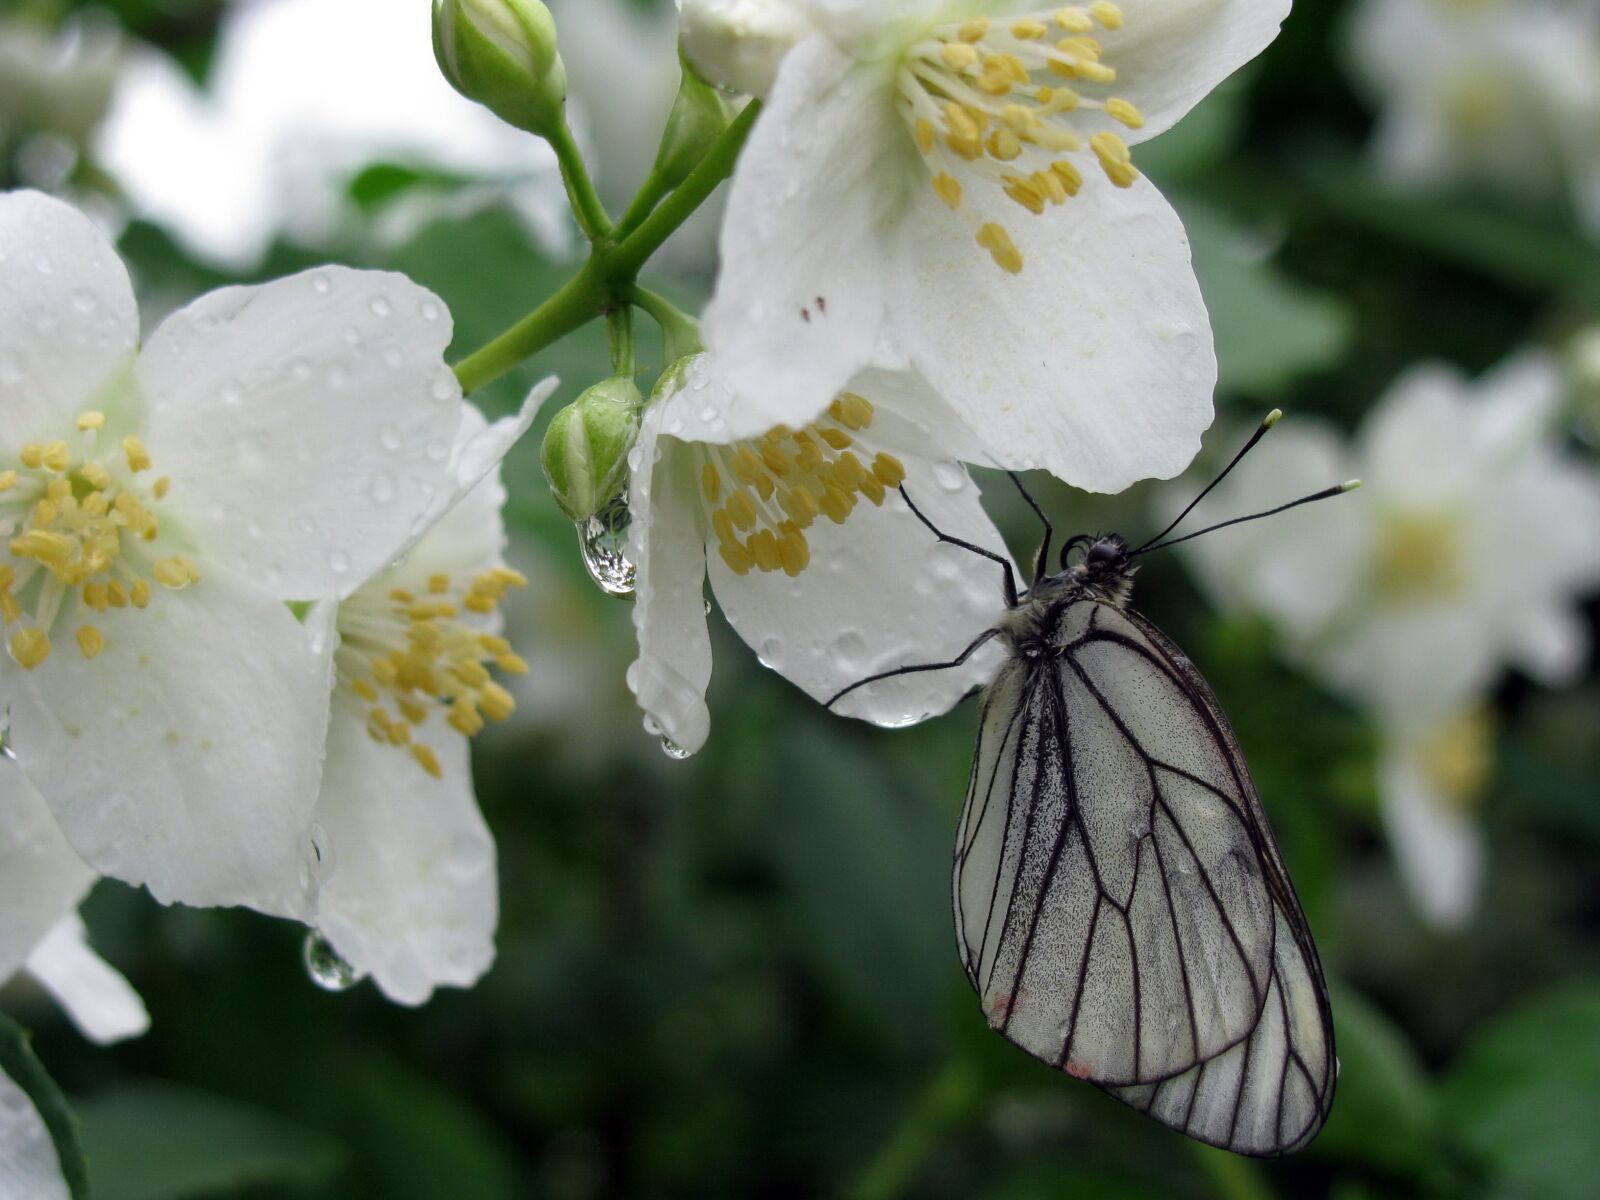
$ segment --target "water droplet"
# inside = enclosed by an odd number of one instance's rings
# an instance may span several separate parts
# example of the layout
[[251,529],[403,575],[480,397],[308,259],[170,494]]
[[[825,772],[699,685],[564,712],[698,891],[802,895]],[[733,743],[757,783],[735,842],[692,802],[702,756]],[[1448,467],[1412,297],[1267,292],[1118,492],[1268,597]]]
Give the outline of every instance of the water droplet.
[[360,982],[362,975],[354,966],[341,956],[326,937],[316,930],[310,930],[307,935],[303,947],[303,960],[309,977],[318,987],[330,992],[342,992],[348,990]]
[[934,464],[935,479],[945,490],[953,492],[962,490],[968,482],[968,477],[964,469],[958,463],[947,461],[939,461]]
[[462,833],[452,837],[446,863],[449,873],[459,882],[470,882],[479,878],[491,869],[494,859],[493,843],[486,836],[475,833]]
[[72,298],[72,305],[77,312],[87,314],[93,311],[97,305],[96,299],[90,291],[80,289],[74,292]]
[[420,306],[419,311],[423,319],[430,322],[438,320],[441,314],[440,306],[432,300],[428,300],[423,302]]
[[708,598],[703,598],[704,614],[709,617],[711,615],[713,606],[711,600]]
[[399,430],[392,426],[385,426],[380,430],[379,437],[380,444],[384,450],[392,453],[400,450],[403,444],[403,439]]
[[342,551],[336,550],[329,554],[329,565],[331,570],[337,574],[343,574],[349,571],[351,567],[351,560],[348,554]]
[[396,495],[397,487],[394,477],[386,472],[379,472],[371,480],[370,493],[374,502],[380,504],[387,504],[393,501]]
[[430,394],[436,402],[445,403],[457,398],[460,393],[459,386],[453,373],[447,369],[442,371],[434,380],[430,387]]
[[384,296],[374,296],[369,301],[369,307],[373,314],[381,318],[388,316],[392,310],[390,302]]
[[624,554],[631,518],[624,495],[619,495],[593,516],[578,524],[581,553],[586,566],[595,583],[608,595],[619,597],[631,597],[635,591],[636,567]]
[[693,752],[673,742],[669,737],[661,736],[660,745],[663,752],[668,758],[677,761],[687,760]]
[[311,277],[311,287],[319,294],[325,295],[331,292],[332,286],[331,280],[326,274],[318,273]]

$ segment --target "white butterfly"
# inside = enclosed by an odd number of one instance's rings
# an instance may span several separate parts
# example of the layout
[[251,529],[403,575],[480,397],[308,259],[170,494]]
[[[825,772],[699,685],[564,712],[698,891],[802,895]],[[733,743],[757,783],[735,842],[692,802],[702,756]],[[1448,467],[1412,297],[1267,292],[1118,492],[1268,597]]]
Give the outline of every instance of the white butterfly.
[[[1213,693],[1186,655],[1129,605],[1138,555],[1161,547],[1160,535],[1135,551],[1118,535],[1073,537],[1062,550],[1059,574],[1047,574],[1049,522],[1029,589],[1019,596],[1008,560],[942,534],[923,518],[939,539],[991,558],[1005,567],[1008,613],[954,662],[903,668],[861,681],[830,701],[883,678],[959,665],[995,637],[1011,652],[987,692],[955,853],[953,895],[959,951],[991,1027],[1037,1059],[1093,1084],[1190,1137],[1244,1154],[1270,1157],[1300,1149],[1316,1135],[1330,1110],[1337,1072],[1330,1006],[1316,948],[1234,734]],[[1229,467],[1236,465],[1281,415],[1274,412]],[[1302,504],[1353,489],[1353,482],[1295,502]]]

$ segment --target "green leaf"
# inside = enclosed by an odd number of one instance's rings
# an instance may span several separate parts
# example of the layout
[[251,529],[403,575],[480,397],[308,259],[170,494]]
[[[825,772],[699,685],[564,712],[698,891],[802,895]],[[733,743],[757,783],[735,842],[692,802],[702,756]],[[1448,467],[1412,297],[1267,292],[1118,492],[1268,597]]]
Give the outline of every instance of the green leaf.
[[1336,1097],[1328,1122],[1314,1144],[1316,1153],[1329,1154],[1415,1177],[1429,1175],[1439,1160],[1437,1106],[1433,1089],[1416,1054],[1400,1029],[1361,995],[1347,989],[1336,989],[1333,999],[1337,1048],[1341,1066]]
[[1216,209],[1192,200],[1178,203],[1192,243],[1195,269],[1212,319],[1219,363],[1219,389],[1265,397],[1279,392],[1298,377],[1334,365],[1348,347],[1354,327],[1343,303],[1299,286],[1273,267],[1258,235]]
[[96,1200],[180,1200],[229,1194],[242,1188],[268,1186],[307,1189],[328,1182],[343,1164],[344,1149],[323,1134],[299,1127],[277,1116],[218,1096],[151,1080],[118,1087],[79,1104],[83,1140]]
[[1481,1031],[1444,1084],[1441,1095],[1442,1115],[1460,1142],[1489,1170],[1497,1196],[1546,1200],[1575,1200],[1593,1196],[1600,1169],[1600,1092],[1594,1084],[1600,1077],[1600,979],[1586,979],[1553,988]]
[[1077,1164],[1061,1164],[1031,1168],[983,1193],[983,1200],[1060,1200],[1067,1197],[1092,1197],[1096,1200],[1171,1200],[1171,1188],[1130,1178],[1125,1174],[1099,1170]]
[[75,1200],[86,1200],[90,1193],[83,1153],[80,1144],[78,1122],[68,1107],[65,1099],[32,1050],[27,1034],[7,1017],[0,1015],[0,1071],[24,1092],[43,1121],[55,1147],[62,1173]]

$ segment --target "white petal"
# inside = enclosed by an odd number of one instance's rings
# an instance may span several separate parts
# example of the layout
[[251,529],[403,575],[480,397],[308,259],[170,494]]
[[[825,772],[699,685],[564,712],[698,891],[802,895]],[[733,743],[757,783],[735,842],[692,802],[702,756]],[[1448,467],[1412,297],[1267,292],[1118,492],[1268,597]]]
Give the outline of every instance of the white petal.
[[1511,623],[1510,657],[1542,685],[1553,687],[1570,683],[1586,662],[1591,642],[1587,623],[1575,612],[1564,607],[1550,606],[1537,607],[1530,605],[1514,617]]
[[174,478],[170,510],[210,556],[289,600],[343,595],[393,558],[440,494],[451,492],[450,458],[462,412],[460,387],[442,358],[453,326],[442,301],[400,275],[326,267],[262,286],[223,289],[202,298],[161,324],[140,359],[139,380],[149,400],[147,443],[158,471]]
[[888,244],[904,198],[906,173],[923,171],[886,90],[886,67],[858,67],[824,38],[813,37],[792,51],[743,153],[732,186],[721,248],[722,273],[703,323],[704,338],[742,402],[759,410],[744,423],[762,428],[804,424],[824,408],[873,355],[882,327]]
[[1481,834],[1473,820],[1454,809],[1429,787],[1417,765],[1402,751],[1389,750],[1380,765],[1380,785],[1385,826],[1404,881],[1425,918],[1438,928],[1455,929],[1465,924],[1475,909],[1484,867],[1484,849]]
[[1145,119],[1141,130],[1122,130],[1130,144],[1149,139],[1170,128],[1217,86],[1260,53],[1276,38],[1291,6],[1289,0],[1119,0],[1125,21],[1119,30],[1098,30],[1094,36],[1104,47],[1104,62],[1118,72],[1110,91],[1136,105]]
[[[880,509],[863,500],[842,527],[820,519],[807,532],[813,561],[797,578],[754,571],[743,578],[732,573],[715,552],[708,555],[709,574],[718,602],[730,623],[766,663],[821,702],[868,676],[903,666],[951,661],[983,632],[997,624],[1005,609],[1001,567],[971,552],[939,542],[893,492]],[[1005,652],[992,642],[960,668],[909,675],[864,687],[841,700],[834,711],[896,728],[941,714],[993,676]],[[905,457],[906,491],[931,522],[944,532],[1008,557],[1003,540],[983,510],[978,489],[959,465]],[[880,412],[869,437],[859,438],[865,456],[895,444],[897,419]]]
[[147,610],[114,609],[93,621],[104,633],[104,652],[86,662],[65,635],[45,664],[30,672],[8,665],[13,738],[19,761],[42,792],[72,845],[100,872],[148,887],[160,902],[200,905],[247,905],[277,915],[298,916],[307,910],[314,883],[308,842],[325,739],[332,666],[331,631],[295,621],[283,605],[261,596],[213,566],[196,586],[177,592],[159,591]]
[[89,947],[83,922],[74,913],[59,921],[29,958],[25,968],[58,1002],[86,1038],[100,1044],[108,1044],[144,1034],[149,1026],[149,1015],[141,998],[127,980]]
[[1387,504],[1434,511],[1472,493],[1480,482],[1479,459],[1474,453],[1475,436],[1464,401],[1466,381],[1457,369],[1440,364],[1423,364],[1407,371],[1393,384],[1363,425],[1358,440],[1363,481]]
[[56,923],[75,910],[97,877],[70,846],[41,796],[15,763],[0,757],[0,911],[5,912],[0,924],[0,983],[12,976]]
[[48,1129],[28,1094],[4,1072],[0,1070],[0,1161],[5,1164],[0,1174],[0,1200],[71,1200],[69,1189],[62,1172],[59,1158]]
[[361,713],[341,696],[335,703],[317,818],[332,850],[332,870],[320,893],[315,923],[339,953],[359,971],[370,975],[390,999],[412,1005],[424,1003],[437,986],[467,987],[477,981],[493,961],[498,904],[494,843],[473,796],[467,740],[437,719],[415,731],[417,740],[436,751],[444,778],[432,779],[405,750],[371,740]]
[[628,670],[628,682],[640,706],[663,734],[679,747],[692,752],[702,748],[710,733],[710,716],[704,696],[711,677],[712,661],[704,598],[705,550],[698,519],[698,482],[694,477],[692,457],[676,439],[660,437],[661,409],[648,409],[635,453],[641,466],[632,473],[629,504],[633,518],[627,554],[638,570],[633,618],[639,645],[639,657]]
[[1190,262],[1189,244],[1176,213],[1146,180],[1123,192],[1096,179],[1064,206],[1033,218],[990,187],[967,189],[981,219],[1003,221],[1026,260],[1021,275],[1006,275],[973,240],[964,223],[925,187],[918,191],[904,231],[907,262],[895,279],[894,340],[923,376],[982,437],[996,466],[1044,469],[1085,490],[1117,493],[1142,478],[1168,478],[1182,471],[1198,451],[1201,433],[1211,424],[1216,365],[1208,318]]
[[0,430],[0,444],[9,459],[20,445],[33,440],[53,441],[66,435],[77,415],[95,406],[101,391],[126,364],[138,341],[138,314],[127,272],[107,238],[86,216],[64,203],[33,191],[0,193],[0,410],[7,414]]
[[765,96],[769,92],[785,54],[814,30],[802,8],[785,0],[678,0],[680,33],[683,52],[705,78],[717,85],[753,96]]

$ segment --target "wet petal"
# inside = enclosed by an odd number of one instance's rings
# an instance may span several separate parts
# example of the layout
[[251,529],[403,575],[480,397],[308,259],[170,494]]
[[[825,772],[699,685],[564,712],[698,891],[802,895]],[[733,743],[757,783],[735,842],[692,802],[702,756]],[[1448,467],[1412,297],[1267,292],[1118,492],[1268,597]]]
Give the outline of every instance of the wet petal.
[[89,947],[83,922],[73,913],[58,923],[27,960],[26,969],[58,1002],[86,1038],[103,1045],[142,1035],[150,1027],[149,1015],[141,998],[127,980]]
[[63,918],[74,911],[90,889],[97,876],[68,844],[46,803],[15,762],[0,757],[0,906],[6,917],[0,924],[0,983],[16,972],[48,933]]

